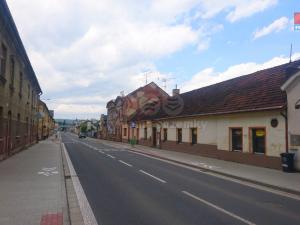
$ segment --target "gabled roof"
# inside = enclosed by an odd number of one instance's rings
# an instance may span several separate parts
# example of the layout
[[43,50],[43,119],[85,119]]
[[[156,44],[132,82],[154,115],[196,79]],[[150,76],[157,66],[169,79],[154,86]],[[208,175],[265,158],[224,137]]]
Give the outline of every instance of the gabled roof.
[[161,109],[155,116],[137,116],[138,120],[158,119],[206,115],[224,114],[242,112],[261,111],[265,110],[282,109],[286,106],[286,93],[281,90],[281,86],[291,77],[294,75],[300,65],[300,60],[294,62],[285,64],[246,75],[215,84],[180,94],[179,97],[181,97],[184,103],[184,106],[182,111],[176,115],[171,116],[169,115]]

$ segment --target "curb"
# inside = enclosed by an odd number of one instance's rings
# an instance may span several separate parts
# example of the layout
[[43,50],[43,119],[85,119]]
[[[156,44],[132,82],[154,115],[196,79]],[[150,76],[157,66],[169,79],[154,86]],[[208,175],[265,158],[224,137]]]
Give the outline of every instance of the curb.
[[[246,178],[218,171],[213,170],[208,168],[195,165],[176,160],[161,156],[160,156],[142,151],[138,150],[135,150],[127,146],[124,146],[124,148],[130,151],[150,156],[156,158],[168,161],[186,166],[197,169],[200,169],[206,172],[210,172],[215,174],[220,175],[242,181],[257,185],[263,186],[277,191],[280,191],[295,195],[300,196],[300,191],[292,190],[287,188],[274,185]],[[120,145],[123,145],[112,141],[104,140],[106,142],[112,142],[110,143],[106,143],[109,144],[122,146]],[[96,139],[99,140],[103,140],[101,139]]]
[[79,204],[74,188],[71,175],[69,169],[66,158],[66,156],[63,150],[64,150],[62,145],[61,138],[60,139],[60,143],[59,143],[61,151],[62,160],[63,164],[64,180],[66,193],[68,212],[68,216],[69,224],[72,225],[84,225],[84,223],[82,215],[80,209]]

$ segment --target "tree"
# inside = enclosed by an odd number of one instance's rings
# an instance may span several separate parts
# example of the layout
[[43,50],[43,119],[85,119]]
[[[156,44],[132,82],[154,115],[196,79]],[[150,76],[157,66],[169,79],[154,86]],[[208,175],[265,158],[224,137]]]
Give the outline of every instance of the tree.
[[82,133],[86,133],[87,131],[87,125],[86,124],[82,124],[80,127],[80,130]]

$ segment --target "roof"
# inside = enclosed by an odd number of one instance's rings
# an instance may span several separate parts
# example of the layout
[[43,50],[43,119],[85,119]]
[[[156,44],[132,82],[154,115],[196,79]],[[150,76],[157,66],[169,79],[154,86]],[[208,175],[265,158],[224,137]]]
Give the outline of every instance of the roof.
[[23,44],[18,31],[11,14],[8,6],[5,0],[4,1],[0,1],[0,16],[2,16],[2,18],[6,26],[4,27],[6,28],[8,33],[11,37],[12,44],[13,42],[19,55],[21,57],[25,64],[25,68],[27,71],[31,76],[30,78],[34,81],[33,82],[36,86],[38,92],[42,94],[42,91],[37,78],[31,64]]
[[259,71],[222,82],[187,92],[180,94],[179,96],[183,101],[184,106],[178,114],[174,115],[169,115],[162,109],[154,116],[140,116],[134,118],[137,120],[160,119],[169,118],[194,116],[201,115],[224,114],[242,112],[261,111],[266,110],[281,109],[286,106],[286,93],[281,90],[281,86],[291,77],[295,74],[300,64],[300,60],[294,62]]
[[300,79],[300,72],[297,73],[285,82],[281,87],[282,90],[285,91],[292,85],[290,84],[293,84],[299,77]]

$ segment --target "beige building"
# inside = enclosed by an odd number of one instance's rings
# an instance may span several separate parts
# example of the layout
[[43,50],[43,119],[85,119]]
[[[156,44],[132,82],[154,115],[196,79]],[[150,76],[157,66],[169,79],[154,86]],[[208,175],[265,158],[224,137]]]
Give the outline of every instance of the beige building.
[[5,1],[1,1],[0,6],[0,159],[6,158],[12,154],[29,145],[37,141],[37,104],[39,96],[42,92],[23,45],[12,17]]
[[288,124],[288,139],[289,147],[292,152],[295,152],[296,157],[295,158],[295,164],[296,168],[300,171],[300,72],[299,72],[294,76],[293,76],[289,79],[286,82],[282,87],[282,91],[286,91],[287,95],[287,102],[288,108],[287,112]]
[[43,101],[39,100],[38,103],[38,140],[43,140],[47,138],[52,135],[55,127],[55,122],[53,116],[54,116],[54,112],[51,110],[49,110],[47,106]]
[[[161,109],[154,117],[142,116],[132,121],[136,123],[135,131],[140,143],[146,145],[174,151],[178,151],[242,163],[271,168],[281,168],[280,154],[295,149],[299,149],[299,126],[299,98],[300,89],[299,74],[295,73],[299,71],[300,61],[291,63],[260,71],[181,94],[176,90],[173,97],[164,102]],[[283,90],[280,89],[284,83]]]

